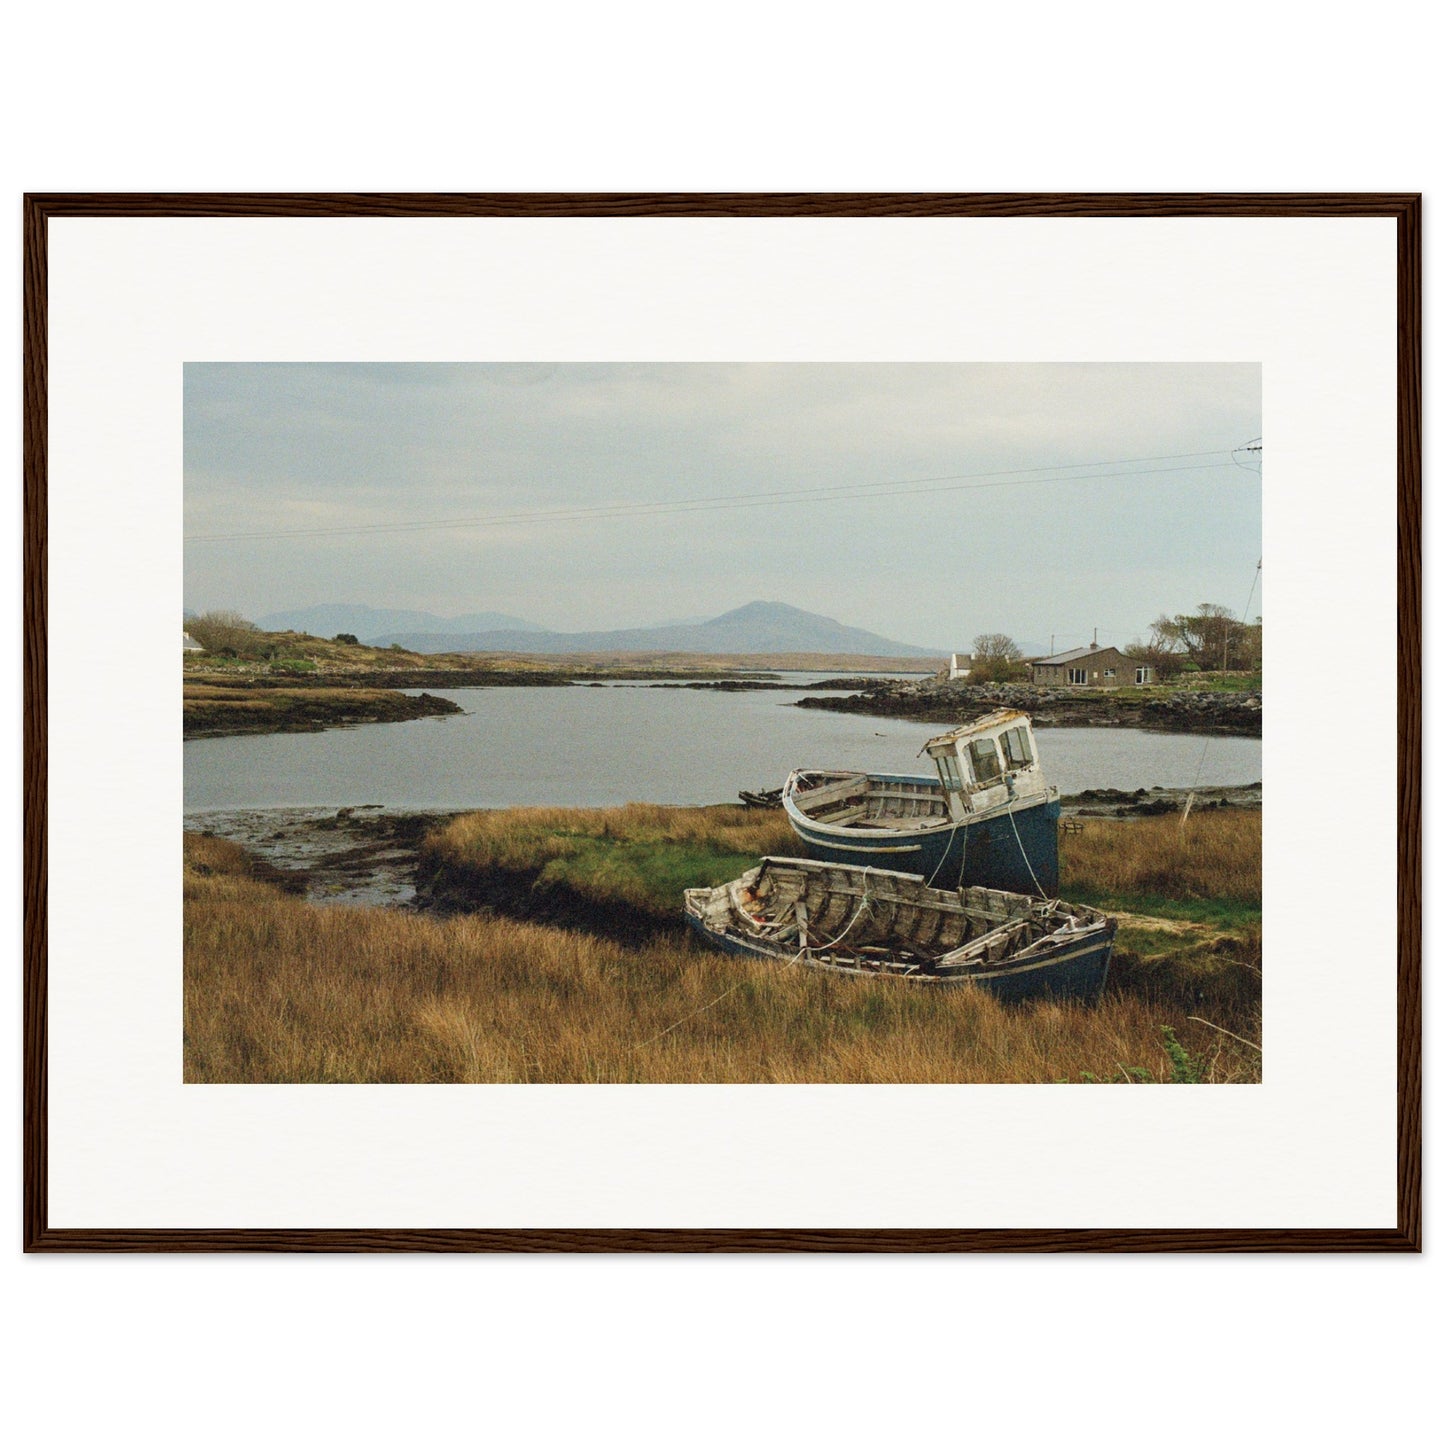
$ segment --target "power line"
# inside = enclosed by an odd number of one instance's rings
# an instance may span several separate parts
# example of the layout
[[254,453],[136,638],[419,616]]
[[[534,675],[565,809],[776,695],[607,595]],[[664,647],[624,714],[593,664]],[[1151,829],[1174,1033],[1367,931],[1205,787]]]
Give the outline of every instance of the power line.
[[[538,521],[549,522],[654,516],[716,510],[731,510],[825,500],[866,500],[876,497],[919,495],[1012,486],[1024,486],[1161,475],[1173,472],[1233,467],[1232,452],[1213,451],[1071,464],[865,483],[845,483],[813,488],[795,488],[689,500],[606,504],[597,506],[497,514],[491,516],[288,530],[194,535],[184,539],[189,543],[220,542],[382,534],[460,527],[485,527]],[[1038,472],[1062,472],[1110,466],[1143,466],[1154,462],[1198,459],[1225,456],[1222,462],[1195,461],[1190,466],[1155,468],[1144,471],[1088,472],[1074,476],[1029,476]]]

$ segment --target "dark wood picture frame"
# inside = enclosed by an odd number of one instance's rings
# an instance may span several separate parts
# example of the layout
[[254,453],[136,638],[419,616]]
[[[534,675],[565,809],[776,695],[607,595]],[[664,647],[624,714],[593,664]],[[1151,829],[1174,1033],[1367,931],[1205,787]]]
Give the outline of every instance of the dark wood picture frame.
[[[1421,200],[1418,194],[32,194],[24,198],[24,1248],[28,1251],[1418,1251],[1421,1249]],[[54,217],[1378,217],[1396,222],[1398,697],[1397,1182],[1395,1227],[1378,1229],[53,1229],[47,1220],[47,224]]]

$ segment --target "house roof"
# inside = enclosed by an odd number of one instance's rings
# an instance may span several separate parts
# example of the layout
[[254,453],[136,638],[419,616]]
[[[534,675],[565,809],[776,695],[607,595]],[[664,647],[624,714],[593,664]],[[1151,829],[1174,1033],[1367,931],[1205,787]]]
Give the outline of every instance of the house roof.
[[1111,646],[1085,646],[1047,657],[1035,659],[1032,665],[1064,664],[1088,657],[1112,652],[1124,655],[1119,649]]

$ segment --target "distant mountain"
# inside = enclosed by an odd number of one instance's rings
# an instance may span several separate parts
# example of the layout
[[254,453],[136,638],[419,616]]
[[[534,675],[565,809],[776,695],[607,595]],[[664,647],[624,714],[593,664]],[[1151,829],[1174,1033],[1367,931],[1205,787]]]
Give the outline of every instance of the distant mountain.
[[502,652],[566,653],[581,652],[807,653],[908,657],[939,657],[938,651],[894,641],[782,603],[756,601],[701,623],[593,632],[559,632],[510,628],[481,630],[465,634],[432,630],[400,631],[378,638],[383,645],[395,642],[417,652]]
[[257,626],[266,631],[294,630],[325,638],[333,637],[339,633],[354,634],[361,642],[375,642],[386,634],[409,631],[445,634],[500,630],[519,633],[544,631],[539,625],[504,613],[484,612],[448,618],[422,611],[372,608],[361,604],[328,604],[273,613],[257,619]]

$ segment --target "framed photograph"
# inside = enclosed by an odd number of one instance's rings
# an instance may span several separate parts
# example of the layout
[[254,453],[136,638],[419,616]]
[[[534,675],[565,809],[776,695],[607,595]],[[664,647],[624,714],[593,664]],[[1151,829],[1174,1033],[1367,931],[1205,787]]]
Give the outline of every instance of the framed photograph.
[[210,195],[32,195],[26,199],[25,1242],[27,1250],[523,1251],[1420,1250],[1420,197],[1410,195]]

